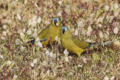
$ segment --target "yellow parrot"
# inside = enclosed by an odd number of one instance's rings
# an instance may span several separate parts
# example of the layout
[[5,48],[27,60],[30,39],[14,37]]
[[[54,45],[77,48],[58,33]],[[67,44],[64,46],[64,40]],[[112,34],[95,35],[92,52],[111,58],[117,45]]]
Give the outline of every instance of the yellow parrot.
[[110,41],[99,44],[92,43],[88,43],[83,41],[81,41],[73,36],[71,32],[70,33],[70,29],[69,31],[67,27],[61,27],[61,34],[60,35],[62,46],[66,49],[71,53],[77,54],[79,56],[88,48],[92,47],[93,46],[103,45],[110,44],[112,42],[114,41]]
[[61,30],[60,38],[61,40],[62,46],[66,49],[71,53],[74,53],[78,55],[79,57],[81,54],[82,53],[86,50],[81,48],[75,44],[72,38],[73,38],[72,33],[71,35],[70,29],[69,31],[67,27],[62,27]]
[[49,45],[50,45],[50,36],[51,38],[52,44],[56,43],[55,42],[55,38],[56,36],[60,37],[61,26],[61,22],[59,18],[53,18],[51,24],[49,25],[38,34],[37,38],[31,41],[27,42],[30,43],[30,42],[33,43],[37,40],[36,39],[39,39],[36,41],[41,40],[43,41],[41,41],[42,45],[46,46]]
[[45,39],[47,40],[40,42],[45,46],[50,45],[50,37],[53,45],[55,42],[55,38],[56,36],[60,37],[61,27],[61,22],[59,18],[53,18],[52,21],[52,23],[47,27],[43,30],[41,30],[43,31],[39,33],[37,38],[41,39]]
[[[53,18],[51,24],[49,25],[38,34],[37,38],[30,41],[26,43],[23,43],[20,45],[25,46],[32,44],[30,43],[34,44],[36,40],[37,41],[40,41],[42,44],[43,45],[45,46],[50,45],[50,37],[53,45],[55,42],[55,38],[56,36],[60,37],[61,27],[61,22],[59,18]],[[13,46],[17,46],[19,45],[15,45]]]

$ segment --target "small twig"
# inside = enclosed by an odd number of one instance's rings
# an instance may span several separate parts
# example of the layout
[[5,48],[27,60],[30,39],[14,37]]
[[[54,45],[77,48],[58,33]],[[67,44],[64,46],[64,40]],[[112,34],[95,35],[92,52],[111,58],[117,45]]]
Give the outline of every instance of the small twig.
[[97,18],[98,19],[105,11],[104,11],[102,12],[101,12]]
[[87,55],[89,58],[89,51],[90,50],[86,49]]

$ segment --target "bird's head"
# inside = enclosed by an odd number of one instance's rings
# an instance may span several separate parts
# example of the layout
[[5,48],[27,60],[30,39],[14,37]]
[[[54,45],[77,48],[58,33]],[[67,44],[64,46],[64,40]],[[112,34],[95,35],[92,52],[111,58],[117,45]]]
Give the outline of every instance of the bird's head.
[[61,25],[60,19],[58,18],[53,18],[52,20],[52,24],[58,27],[59,26]]
[[61,31],[63,35],[64,34],[68,31],[68,28],[66,27],[61,27]]

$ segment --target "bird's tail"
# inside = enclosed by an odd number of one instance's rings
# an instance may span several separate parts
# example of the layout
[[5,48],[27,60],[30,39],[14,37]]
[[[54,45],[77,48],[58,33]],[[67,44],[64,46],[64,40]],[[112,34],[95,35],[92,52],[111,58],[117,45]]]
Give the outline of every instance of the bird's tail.
[[[15,48],[19,46],[20,45],[25,46],[29,46],[30,44],[34,44],[35,43],[35,39],[30,41],[29,41],[26,43],[24,43],[16,45],[16,44],[11,46],[11,48]],[[46,39],[41,39],[40,42],[46,41]]]
[[106,41],[108,42],[99,43],[95,44],[97,43],[90,43],[89,46],[85,47],[87,48],[91,48],[90,47],[94,46],[107,45],[113,43],[111,42],[116,42],[114,41]]

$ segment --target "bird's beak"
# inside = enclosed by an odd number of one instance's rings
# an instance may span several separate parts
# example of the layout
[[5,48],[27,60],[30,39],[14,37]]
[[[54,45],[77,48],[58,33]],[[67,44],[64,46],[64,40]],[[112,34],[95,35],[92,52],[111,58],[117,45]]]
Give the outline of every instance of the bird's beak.
[[54,23],[57,27],[58,25],[57,20],[54,20]]
[[62,33],[64,34],[65,33],[65,29],[62,29]]

